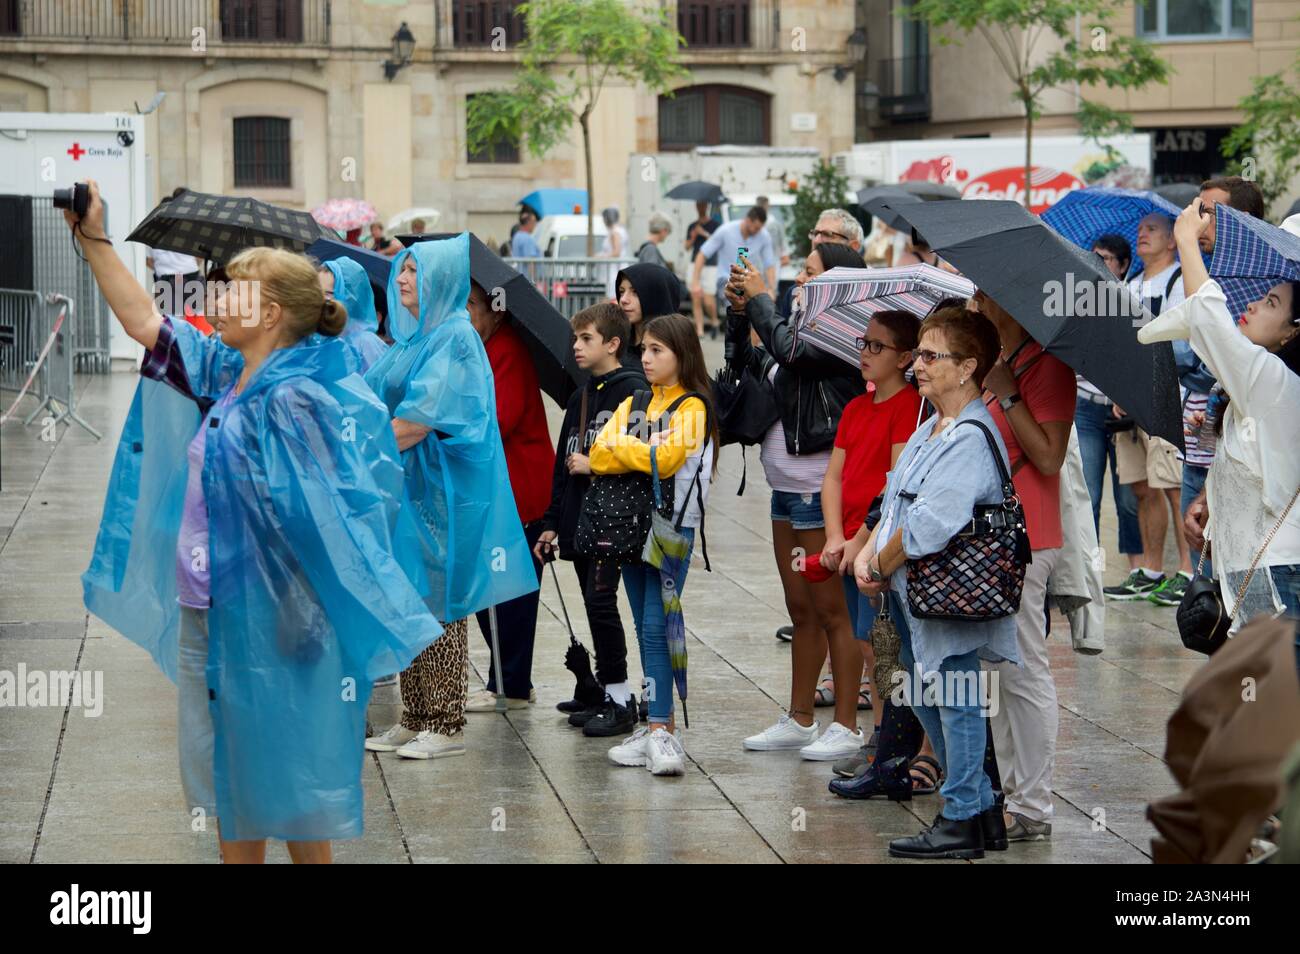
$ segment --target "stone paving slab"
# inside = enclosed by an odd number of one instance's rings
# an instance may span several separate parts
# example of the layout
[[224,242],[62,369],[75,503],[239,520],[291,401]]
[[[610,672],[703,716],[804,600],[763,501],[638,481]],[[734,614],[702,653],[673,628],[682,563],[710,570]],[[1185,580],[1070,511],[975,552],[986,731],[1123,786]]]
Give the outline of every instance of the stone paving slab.
[[[690,727],[684,734],[690,762],[684,778],[656,779],[641,769],[612,766],[604,754],[610,742],[582,737],[553,707],[573,689],[562,659],[569,635],[550,571],[543,581],[534,674],[539,703],[523,711],[469,715],[467,756],[425,763],[368,753],[364,770],[366,835],[335,847],[339,862],[403,863],[490,862],[685,862],[888,863],[887,841],[929,823],[942,804],[936,795],[904,803],[850,802],[828,795],[829,765],[799,761],[797,753],[745,753],[740,740],[774,721],[788,700],[790,646],[772,638],[776,627],[788,622],[773,560],[767,490],[756,450],[748,450],[748,487],[737,497],[742,458],[735,447],[724,449],[705,522],[713,573],[706,573],[697,553],[683,596],[690,658]],[[175,746],[175,690],[139,649],[83,610],[79,576],[89,559],[117,436],[136,381],[126,369],[112,375],[82,378],[80,412],[107,436],[100,444],[79,431],[64,431],[55,443],[11,420],[0,433],[0,670],[81,670],[103,674],[104,712],[89,719],[76,707],[0,708],[0,862],[216,862],[214,833],[194,831],[183,806]],[[1174,789],[1163,760],[1164,724],[1200,660],[1179,645],[1171,611],[1146,604],[1110,605],[1106,653],[1092,658],[1072,653],[1064,620],[1054,615],[1051,654],[1061,705],[1053,841],[988,855],[990,863],[1148,862],[1147,802]],[[575,575],[560,563],[558,581],[578,638],[591,645]],[[1109,502],[1101,525],[1112,583],[1123,576]],[[471,690],[480,687],[489,660],[485,642],[471,623]],[[384,688],[372,702],[371,719],[382,727],[397,717],[397,691]],[[639,676],[630,613],[621,600],[633,680]],[[268,861],[288,862],[284,846],[272,844]],[[721,346],[706,341],[706,353],[716,365]],[[560,413],[547,402],[552,434]]]

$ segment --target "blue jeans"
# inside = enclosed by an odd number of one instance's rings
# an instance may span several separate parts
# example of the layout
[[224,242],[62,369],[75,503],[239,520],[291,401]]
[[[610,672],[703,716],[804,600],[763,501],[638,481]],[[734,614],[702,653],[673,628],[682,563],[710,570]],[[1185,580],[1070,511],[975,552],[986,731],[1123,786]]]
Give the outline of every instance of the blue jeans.
[[1136,498],[1130,486],[1120,484],[1118,478],[1114,437],[1105,430],[1105,423],[1112,413],[1110,406],[1094,403],[1079,396],[1076,401],[1075,424],[1079,441],[1085,478],[1092,504],[1095,526],[1098,530],[1105,473],[1108,465],[1111,477],[1112,494],[1116,504],[1118,524],[1118,546],[1122,554],[1142,554],[1143,550],[1137,514]]
[[[637,634],[643,673],[647,680],[648,716],[650,722],[667,724],[672,716],[674,705],[673,675],[666,635],[666,625],[660,571],[644,563],[639,562],[622,569],[624,585],[631,607]],[[690,554],[689,550],[675,581],[677,592],[681,593],[689,566]],[[681,532],[693,546],[694,528],[683,527]]]
[[[1300,564],[1269,567],[1270,574],[1284,608],[1284,616],[1300,622]],[[1298,625],[1295,646],[1298,673],[1300,671],[1300,625]]]
[[870,599],[858,589],[854,575],[850,574],[842,577],[853,633],[856,639],[870,642],[870,634],[877,612]]
[[[1209,468],[1190,464],[1184,462],[1182,473],[1182,485],[1180,493],[1180,515],[1185,516],[1190,505],[1201,492],[1205,484]],[[1212,561],[1208,554],[1201,569],[1201,574],[1208,578],[1213,578]],[[1199,560],[1199,553],[1194,552],[1190,555],[1194,571]],[[1175,532],[1181,533],[1181,527],[1175,527]]]
[[[922,724],[944,770],[945,778],[940,793],[944,800],[943,816],[951,820],[966,820],[990,808],[996,803],[992,784],[984,768],[984,758],[988,729],[978,700],[964,699],[961,705],[926,705],[923,698],[912,698],[912,708]],[[965,685],[977,685],[982,670],[976,650],[961,655],[949,657],[940,666],[940,674],[961,674],[959,682]],[[900,660],[906,669],[910,680],[915,678],[915,663],[909,630],[904,622],[897,625],[901,640]],[[903,598],[891,590],[889,594],[891,614],[895,620],[903,619]],[[958,700],[942,698],[944,693],[939,683],[940,701],[953,702]]]

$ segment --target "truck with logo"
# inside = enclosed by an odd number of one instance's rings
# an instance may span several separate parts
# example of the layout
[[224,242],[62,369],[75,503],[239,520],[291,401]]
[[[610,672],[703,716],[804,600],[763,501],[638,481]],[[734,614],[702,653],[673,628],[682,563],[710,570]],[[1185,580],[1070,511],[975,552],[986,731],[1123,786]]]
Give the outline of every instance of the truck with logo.
[[[966,199],[1005,199],[1024,203],[1026,187],[1024,176],[1025,141],[1020,137],[995,137],[980,139],[932,139],[889,141],[855,144],[851,151],[836,154],[832,159],[840,172],[848,177],[853,188],[913,181],[926,181],[951,185]],[[1141,189],[1151,187],[1152,148],[1149,134],[1141,133],[1091,139],[1077,135],[1033,137],[1031,177],[1028,186],[1030,211],[1040,214],[1069,192],[1094,185]]]

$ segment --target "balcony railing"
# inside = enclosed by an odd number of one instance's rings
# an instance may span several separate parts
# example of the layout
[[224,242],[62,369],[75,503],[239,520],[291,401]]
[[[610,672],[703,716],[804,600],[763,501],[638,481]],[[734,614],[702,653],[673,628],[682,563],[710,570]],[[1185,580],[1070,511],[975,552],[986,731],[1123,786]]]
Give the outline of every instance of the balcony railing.
[[[111,42],[184,43],[188,49],[200,38],[207,44],[238,43],[258,43],[326,46],[329,42],[331,0],[0,0],[0,36],[68,42]],[[199,36],[193,32],[196,28],[204,30]]]
[[774,50],[779,31],[779,0],[676,0],[677,29],[686,42],[687,49],[743,49]]
[[879,88],[878,113],[882,119],[893,121],[919,121],[928,119],[930,115],[930,102],[929,59],[928,55],[882,60],[879,65]]
[[514,47],[525,38],[524,18],[517,11],[523,0],[453,0],[451,12],[453,43],[455,48],[488,47],[503,43],[506,48]]

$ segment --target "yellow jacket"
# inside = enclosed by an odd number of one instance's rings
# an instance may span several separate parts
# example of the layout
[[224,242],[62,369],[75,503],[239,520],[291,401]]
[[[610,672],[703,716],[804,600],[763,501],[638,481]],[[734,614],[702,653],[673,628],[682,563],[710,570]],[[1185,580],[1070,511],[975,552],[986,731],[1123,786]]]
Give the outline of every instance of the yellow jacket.
[[[591,448],[589,458],[592,473],[598,475],[634,472],[651,473],[650,444],[626,433],[633,399],[629,396],[618,407],[613,417],[605,424]],[[704,405],[699,399],[691,397],[680,405],[669,422],[666,436],[656,449],[656,460],[660,477],[670,477],[680,470],[689,456],[700,453],[706,438]],[[669,387],[653,386],[653,396],[645,415],[649,421],[657,421],[665,409],[677,398],[686,393],[685,388],[679,384]]]

